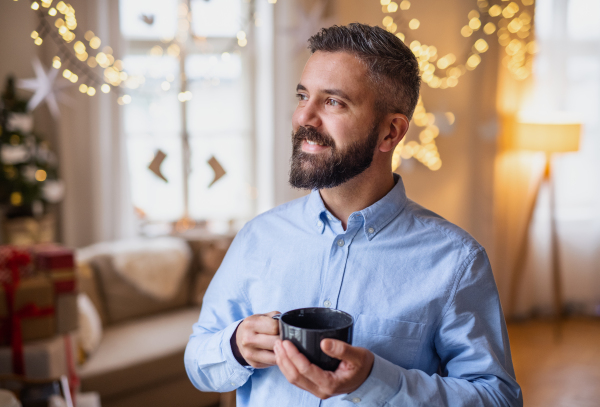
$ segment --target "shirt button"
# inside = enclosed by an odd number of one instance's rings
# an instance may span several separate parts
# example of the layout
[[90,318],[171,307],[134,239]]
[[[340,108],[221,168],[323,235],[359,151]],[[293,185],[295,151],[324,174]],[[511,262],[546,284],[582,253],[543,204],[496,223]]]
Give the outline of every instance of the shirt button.
[[371,228],[368,229],[368,233],[371,234],[373,234],[375,230],[375,229],[371,227]]
[[328,214],[327,213],[327,217],[331,222],[333,220],[332,216]]
[[325,300],[323,304],[324,306],[328,308],[331,307],[332,304],[331,301],[327,300]]
[[360,403],[361,401],[361,399],[357,397],[356,397],[352,399],[352,402],[356,404]]
[[343,247],[345,243],[343,239],[339,239],[337,243],[339,247]]
[[235,383],[233,382],[230,383],[232,384],[230,385],[235,386]]
[[318,223],[317,221],[317,225],[320,229],[323,225],[323,222],[319,221]]

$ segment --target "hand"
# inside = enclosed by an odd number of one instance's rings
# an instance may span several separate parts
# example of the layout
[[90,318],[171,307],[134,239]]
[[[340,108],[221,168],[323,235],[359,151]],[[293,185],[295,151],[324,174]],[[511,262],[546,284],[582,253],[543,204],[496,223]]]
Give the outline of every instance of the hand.
[[321,348],[326,355],[342,360],[335,372],[325,371],[308,361],[290,341],[277,340],[274,349],[277,364],[288,381],[292,384],[311,393],[321,399],[326,399],[336,395],[350,393],[358,389],[370,374],[374,361],[374,356],[372,352],[364,348],[352,346],[342,341],[331,339],[323,339],[321,343]]
[[251,366],[255,368],[265,368],[276,364],[273,349],[275,341],[279,339],[279,322],[271,317],[281,312],[273,311],[266,314],[258,314],[245,318],[238,326],[235,333],[235,342],[232,340],[232,349],[234,354],[239,353],[246,362]]

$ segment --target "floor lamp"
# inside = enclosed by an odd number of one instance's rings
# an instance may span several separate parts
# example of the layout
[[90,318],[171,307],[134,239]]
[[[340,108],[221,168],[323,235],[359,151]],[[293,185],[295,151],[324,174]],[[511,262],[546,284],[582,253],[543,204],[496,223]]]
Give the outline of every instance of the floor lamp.
[[551,238],[551,251],[553,298],[554,312],[559,322],[563,315],[561,274],[560,265],[559,246],[556,222],[555,193],[555,187],[552,175],[552,154],[578,151],[581,129],[581,124],[572,122],[538,122],[522,120],[518,120],[515,125],[511,148],[517,150],[524,150],[544,152],[546,156],[546,166],[543,178],[536,186],[534,199],[528,209],[525,230],[512,272],[511,287],[511,296],[509,305],[510,311],[514,311],[518,290],[523,277],[529,237],[529,231],[540,188],[543,182],[550,186]]

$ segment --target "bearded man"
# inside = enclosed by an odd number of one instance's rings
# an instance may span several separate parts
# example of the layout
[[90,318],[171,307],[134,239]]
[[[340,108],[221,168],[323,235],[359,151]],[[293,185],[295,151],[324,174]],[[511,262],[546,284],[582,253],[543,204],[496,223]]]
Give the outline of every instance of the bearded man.
[[[199,321],[195,324],[185,354],[185,366],[193,385],[204,391],[228,392],[237,389],[237,407],[258,406],[522,406],[522,394],[514,375],[505,323],[490,265],[484,249],[463,230],[407,199],[401,178],[390,169],[393,151],[406,133],[419,96],[419,68],[413,53],[394,35],[378,27],[354,24],[323,29],[309,40],[310,56],[297,87],[298,105],[293,116],[293,150],[290,175],[291,186],[312,190],[310,194],[255,217],[240,230],[206,293]],[[335,372],[324,371],[309,362],[289,341],[279,341],[277,321],[270,318],[280,312],[307,307],[329,307],[351,313],[355,321],[353,345],[326,338],[320,344],[326,354],[342,361]]]

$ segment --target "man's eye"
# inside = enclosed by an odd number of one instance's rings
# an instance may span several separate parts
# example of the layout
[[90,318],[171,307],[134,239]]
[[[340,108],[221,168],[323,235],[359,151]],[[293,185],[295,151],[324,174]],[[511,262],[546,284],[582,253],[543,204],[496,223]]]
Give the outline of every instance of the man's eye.
[[304,94],[296,94],[296,96],[300,101],[304,101],[308,99],[306,95]]
[[339,106],[341,105],[340,102],[334,99],[328,99],[328,103],[332,106]]

